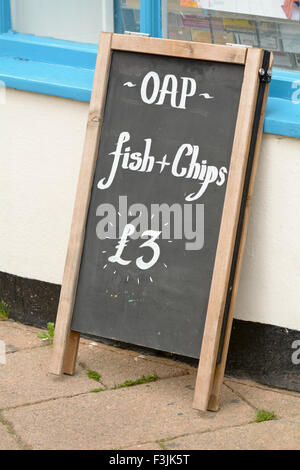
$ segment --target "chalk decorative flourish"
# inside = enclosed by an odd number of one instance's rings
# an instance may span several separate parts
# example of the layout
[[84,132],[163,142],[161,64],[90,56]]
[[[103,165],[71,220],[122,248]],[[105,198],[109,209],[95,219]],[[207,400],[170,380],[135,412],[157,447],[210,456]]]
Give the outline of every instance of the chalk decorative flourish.
[[198,95],[201,97],[202,96],[206,99],[214,99],[214,97],[209,95],[208,93],[203,93]]
[[131,82],[127,82],[123,84],[124,88],[125,86],[131,88],[138,86],[137,85]]

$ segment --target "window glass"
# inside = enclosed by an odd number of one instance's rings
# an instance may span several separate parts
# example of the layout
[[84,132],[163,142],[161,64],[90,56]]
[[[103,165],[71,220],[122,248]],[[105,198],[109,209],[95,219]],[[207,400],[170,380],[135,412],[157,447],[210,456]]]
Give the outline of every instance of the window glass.
[[113,31],[113,0],[11,0],[11,7],[12,29],[20,33],[34,34],[40,36],[48,36],[60,39],[98,44],[99,40],[100,31]]
[[125,31],[136,32],[140,32],[140,0],[115,0],[115,32],[120,33],[124,33]]
[[287,0],[285,4],[287,8],[283,8],[284,0],[163,0],[163,13],[164,35],[169,38],[196,41],[219,44],[231,43],[263,48],[274,52],[274,65],[286,69],[300,70],[300,9],[299,2]]

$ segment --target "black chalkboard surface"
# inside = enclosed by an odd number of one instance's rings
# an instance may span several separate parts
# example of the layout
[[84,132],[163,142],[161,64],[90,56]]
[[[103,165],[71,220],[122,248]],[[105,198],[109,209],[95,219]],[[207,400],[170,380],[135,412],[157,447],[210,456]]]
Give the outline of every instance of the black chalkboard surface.
[[[193,357],[199,357],[220,226],[244,69],[241,65],[220,63],[119,51],[113,52],[104,118],[86,229],[86,233],[72,324],[73,330]],[[155,264],[147,269],[140,269],[135,261],[142,255],[148,260],[152,255],[152,248],[140,248],[145,239],[131,240],[124,249],[122,258],[132,261],[126,265],[109,262],[109,257],[115,254],[117,242],[113,231],[127,217],[129,225],[135,217],[129,207],[141,203],[147,212],[149,229],[156,213],[152,206],[164,204],[171,208],[177,205],[178,211],[170,211],[171,217],[160,220],[159,231],[169,229],[170,235],[167,240],[161,237],[155,241],[161,253]],[[119,159],[117,169],[112,169],[116,158],[112,155],[122,137],[127,139],[122,149],[143,154],[145,150],[154,162],[150,172],[123,168],[124,152]],[[173,83],[179,85],[172,104],[173,95],[158,92],[156,100],[150,104],[143,102],[141,90],[148,74],[149,78],[146,95],[149,99],[155,94],[154,79],[158,84],[157,90],[163,89],[164,80],[168,80],[167,91],[172,91]],[[116,219],[107,218],[107,239],[99,240],[96,230],[105,213],[105,204],[111,204],[115,209]],[[191,82],[197,87],[192,97],[187,97],[184,109],[175,106],[180,105],[183,77],[190,78],[188,92],[192,93]],[[184,239],[174,239],[174,223],[184,229],[198,232],[194,242]],[[218,172],[218,177],[204,189],[205,179],[213,172]],[[202,187],[204,194],[191,201],[186,200],[188,195],[199,193]],[[109,183],[110,176],[112,181],[102,190],[97,185],[102,179]],[[190,146],[183,149],[181,159],[175,158],[183,144]],[[204,179],[193,178],[199,170],[205,174]],[[195,154],[189,156],[191,146]],[[131,158],[127,166],[136,162]],[[184,227],[184,214],[188,226]],[[187,245],[193,245],[190,250],[185,249]]]
[[200,359],[193,406],[202,410],[217,410],[225,368],[235,301],[255,173],[258,157],[269,78],[270,54],[261,50],[102,33],[99,48],[85,142],[55,330],[54,345],[50,371],[54,374],[74,374],[80,333],[142,346]]

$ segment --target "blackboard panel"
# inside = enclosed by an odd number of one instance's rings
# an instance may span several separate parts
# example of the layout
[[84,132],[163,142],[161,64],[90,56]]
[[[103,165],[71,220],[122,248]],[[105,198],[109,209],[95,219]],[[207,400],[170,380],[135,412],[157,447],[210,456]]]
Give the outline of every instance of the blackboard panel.
[[[207,161],[207,165],[229,169],[230,159],[245,66],[118,51],[113,51],[104,119],[86,228],[86,232],[72,323],[72,330],[140,345],[193,357],[199,357],[225,194],[227,176],[222,187],[212,182],[200,198],[192,202],[185,201],[186,196],[198,192],[201,186],[199,180],[173,176],[171,170],[177,150],[184,142],[199,147],[198,162]],[[143,254],[148,261],[151,257],[151,250],[139,248],[147,239],[130,240],[122,256],[131,263],[125,266],[109,262],[108,258],[116,253],[117,239],[100,240],[95,233],[100,219],[96,214],[100,204],[112,204],[123,217],[126,211],[125,207],[119,207],[119,196],[127,196],[127,207],[137,203],[146,205],[151,220],[151,205],[165,203],[171,206],[175,204],[193,206],[195,215],[196,205],[204,205],[204,247],[199,250],[186,250],[186,240],[174,240],[172,233],[169,240],[157,240],[160,250],[159,260],[147,271],[137,268],[135,260]],[[186,109],[172,108],[169,95],[162,105],[143,103],[140,92],[142,80],[149,71],[155,71],[159,76],[161,89],[165,75],[173,74],[181,84],[181,77],[192,77],[197,84],[197,93],[192,97],[187,98]],[[112,156],[108,155],[115,150],[121,132],[129,132],[130,140],[125,144],[131,147],[131,152],[144,152],[145,139],[152,139],[150,155],[156,157],[152,172],[130,171],[119,166],[111,186],[105,190],[97,189],[98,182],[110,174],[112,166]],[[166,154],[167,165],[163,168],[163,158]],[[124,86],[127,82],[136,86]],[[148,96],[153,91],[150,86]],[[175,222],[171,219],[171,229]]]

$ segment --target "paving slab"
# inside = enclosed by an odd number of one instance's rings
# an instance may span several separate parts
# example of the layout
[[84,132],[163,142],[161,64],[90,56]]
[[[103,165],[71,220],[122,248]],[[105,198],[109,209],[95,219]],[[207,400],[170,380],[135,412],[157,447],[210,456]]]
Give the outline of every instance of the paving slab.
[[[143,376],[153,375],[155,373],[162,378],[186,374],[186,370],[175,365],[167,364],[137,357],[130,354],[114,352],[115,348],[98,345],[97,348],[90,349],[87,344],[80,344],[76,373],[73,377],[67,376],[57,377],[48,373],[50,360],[52,352],[52,347],[46,346],[34,349],[21,351],[7,355],[7,364],[0,366],[0,380],[1,384],[0,409],[66,396],[71,396],[87,392],[99,387],[112,387],[116,384],[120,384],[127,380],[135,380]],[[101,383],[88,379],[87,370],[94,370],[101,374]]]
[[0,381],[1,385],[0,404],[0,409],[22,405],[63,396],[73,395],[86,392],[93,388],[95,382],[90,380],[87,376],[86,372],[82,368],[78,368],[76,375],[72,377],[66,375],[61,377],[54,376],[48,373],[50,356],[53,349],[50,346],[26,350],[7,355],[6,365],[0,366]]
[[241,383],[235,380],[230,380],[226,379],[225,382],[231,389],[240,395],[253,406],[258,409],[273,412],[280,418],[290,417],[296,415],[300,415],[300,393],[294,392],[290,394],[288,392],[280,391],[258,386],[254,383],[248,384]]
[[108,388],[112,388],[116,385],[121,384],[128,380],[136,380],[143,376],[150,376],[156,374],[160,378],[174,377],[184,375],[193,372],[192,369],[179,364],[174,361],[169,361],[151,356],[147,356],[137,353],[130,352],[100,344],[95,345],[92,343],[89,345],[83,343],[80,348],[78,358],[78,364],[87,369],[98,372],[101,376],[101,382]]
[[1,423],[0,424],[0,450],[21,450],[22,448],[17,441],[16,437],[8,431],[8,430],[7,426],[6,426]]
[[167,449],[172,450],[268,450],[300,450],[300,416],[292,420],[287,420],[271,421],[260,423],[254,423],[243,426],[233,427],[206,433],[198,434],[191,434],[169,442],[163,442]]
[[26,349],[43,346],[43,342],[37,336],[39,332],[44,331],[39,329],[25,326],[15,322],[7,321],[0,321],[0,339],[6,343],[6,350],[7,354]]
[[221,427],[247,423],[255,417],[254,410],[227,388],[223,386],[221,408],[218,413],[206,412],[199,412],[192,409],[193,391],[196,375],[188,375],[175,378],[160,380],[156,382],[122,389],[106,391],[95,394],[88,394],[66,399],[60,399],[25,407],[21,407],[3,412],[5,418],[12,422],[15,429],[22,439],[35,449],[117,449],[134,446],[191,433],[217,429]]

